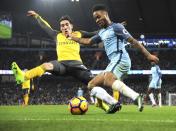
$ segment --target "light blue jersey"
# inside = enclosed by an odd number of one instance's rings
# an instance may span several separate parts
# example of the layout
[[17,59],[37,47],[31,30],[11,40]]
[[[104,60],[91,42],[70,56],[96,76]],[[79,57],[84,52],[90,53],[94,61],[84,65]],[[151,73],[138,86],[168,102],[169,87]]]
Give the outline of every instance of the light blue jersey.
[[113,23],[106,28],[100,30],[98,34],[93,37],[92,40],[95,43],[97,43],[102,41],[104,44],[105,51],[110,61],[110,62],[105,71],[109,71],[113,72],[120,80],[122,78],[124,74],[127,74],[131,67],[131,61],[128,53],[125,48],[125,44],[127,43],[127,39],[130,37],[132,37],[122,24],[118,23]]
[[151,81],[149,85],[149,88],[161,88],[162,81],[161,78],[162,74],[160,69],[158,65],[153,65],[155,66],[151,67],[151,71],[152,77]]

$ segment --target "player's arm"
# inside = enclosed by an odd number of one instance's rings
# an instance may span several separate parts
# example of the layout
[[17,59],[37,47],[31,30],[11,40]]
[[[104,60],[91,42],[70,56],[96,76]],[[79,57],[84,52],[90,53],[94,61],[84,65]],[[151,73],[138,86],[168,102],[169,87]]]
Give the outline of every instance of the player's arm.
[[81,36],[83,38],[90,38],[98,34],[98,31],[89,32],[87,31],[80,30]]
[[81,44],[88,45],[97,43],[101,42],[101,39],[98,34],[96,35],[92,36],[94,37],[88,38],[80,38],[76,37],[73,35],[68,36],[71,37],[69,38]]
[[91,39],[92,38],[80,38],[72,36],[70,38],[74,41],[79,43],[82,44],[87,45],[92,44]]
[[28,11],[27,14],[27,16],[31,16],[35,18],[43,30],[44,29],[48,34],[48,35],[55,39],[57,34],[58,34],[58,31],[52,29],[52,27],[38,14],[34,11]]
[[131,45],[132,43],[132,46],[140,50],[148,60],[152,61],[156,63],[160,62],[159,61],[159,60],[156,56],[152,55],[148,50],[147,52],[147,49],[135,39],[133,37],[129,37],[127,40]]
[[132,43],[132,46],[136,48],[142,52],[147,59],[156,63],[158,63],[159,59],[155,56],[151,54],[149,54],[151,53],[147,51],[146,48],[135,39],[132,37],[122,24],[117,24],[115,28],[115,32],[117,36],[128,41],[131,45]]

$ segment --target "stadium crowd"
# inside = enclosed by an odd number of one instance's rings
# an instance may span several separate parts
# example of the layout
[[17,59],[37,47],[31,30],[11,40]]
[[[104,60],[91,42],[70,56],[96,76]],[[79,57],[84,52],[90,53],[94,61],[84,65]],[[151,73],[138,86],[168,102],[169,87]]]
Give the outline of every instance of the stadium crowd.
[[[84,85],[72,78],[57,77],[49,75],[50,76],[46,75],[41,77],[34,80],[35,87],[34,91],[30,93],[30,104],[66,104],[72,97],[76,96],[77,91],[79,87],[82,87],[84,91],[84,95],[90,102],[88,90],[85,85]],[[22,69],[26,67],[29,69],[35,66],[40,64],[45,61],[49,61],[55,59],[56,55],[54,50],[39,51],[29,50],[1,50],[0,55],[0,69],[5,70],[9,70],[12,62],[16,61]],[[0,105],[16,105],[22,103],[22,94],[21,87],[15,84],[13,76],[9,75],[0,75]],[[108,60],[105,54],[102,50],[88,49],[90,50],[83,49],[81,52],[82,59],[85,65],[92,70],[103,70],[107,66]],[[141,93],[145,94],[148,87],[149,81],[149,75],[130,75],[127,80],[125,78],[125,83],[135,90]],[[172,61],[176,55],[175,51],[171,49],[165,50],[159,50],[160,66],[161,69],[170,69],[168,70],[176,69],[176,61]],[[130,56],[132,60],[132,70],[140,70],[144,69],[146,70],[150,70],[150,63],[146,60],[145,60],[140,52],[130,49],[128,49]],[[174,76],[164,75],[163,80],[162,91],[163,103],[166,104],[166,92],[175,92]],[[132,101],[122,96],[121,99],[124,103],[132,103]],[[111,93],[110,89],[107,91]]]
[[[44,62],[49,61],[56,59],[56,54],[55,50],[29,50],[21,50],[23,49],[17,50],[11,50],[5,49],[0,51],[0,60],[1,58],[0,65],[0,69],[6,70],[10,69],[10,66],[13,61],[16,61],[23,70],[24,67],[29,69]],[[84,64],[90,69],[95,70],[104,70],[108,63],[108,59],[103,50],[99,49],[98,50],[89,48],[88,50],[84,48],[83,48],[81,52],[81,56]],[[176,69],[176,61],[172,61],[175,59],[176,53],[174,49],[168,49],[164,50],[160,50],[158,53],[159,55],[160,63],[159,64],[161,69],[171,70]],[[132,66],[131,69],[134,70],[149,70],[150,68],[150,64],[144,57],[141,53],[137,51],[132,49],[128,49],[132,62]],[[150,51],[153,52],[157,52],[155,51]]]

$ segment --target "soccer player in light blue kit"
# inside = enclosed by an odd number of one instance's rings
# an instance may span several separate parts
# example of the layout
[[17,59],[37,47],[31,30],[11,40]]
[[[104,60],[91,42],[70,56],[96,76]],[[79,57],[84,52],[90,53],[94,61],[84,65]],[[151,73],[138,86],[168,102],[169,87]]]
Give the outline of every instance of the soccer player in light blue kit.
[[81,87],[80,86],[77,92],[77,97],[79,97],[83,96],[83,91]]
[[149,97],[152,103],[152,107],[156,106],[157,105],[155,100],[154,97],[154,93],[156,90],[158,94],[157,95],[158,99],[158,103],[161,108],[162,104],[161,93],[161,89],[162,79],[161,81],[162,74],[159,66],[153,62],[151,62],[152,67],[151,68],[152,79],[151,79],[148,90]]
[[100,86],[106,83],[110,88],[111,86],[113,90],[117,90],[124,95],[132,99],[137,102],[139,111],[142,111],[143,109],[142,99],[140,95],[126,85],[120,80],[124,74],[128,74],[127,73],[130,69],[131,65],[131,61],[127,51],[126,51],[125,47],[125,43],[129,42],[131,44],[138,49],[145,55],[148,60],[158,62],[159,60],[157,57],[149,53],[145,48],[143,48],[145,47],[132,37],[122,24],[118,23],[114,23],[110,20],[107,9],[104,5],[95,5],[93,9],[93,16],[96,22],[100,27],[101,28],[97,35],[96,35],[91,38],[78,38],[73,36],[70,36],[71,39],[75,41],[79,42],[83,44],[87,44],[98,43],[102,41],[104,44],[105,50],[110,62],[106,69],[102,73],[98,74],[95,78],[91,80],[89,85],[87,86]]

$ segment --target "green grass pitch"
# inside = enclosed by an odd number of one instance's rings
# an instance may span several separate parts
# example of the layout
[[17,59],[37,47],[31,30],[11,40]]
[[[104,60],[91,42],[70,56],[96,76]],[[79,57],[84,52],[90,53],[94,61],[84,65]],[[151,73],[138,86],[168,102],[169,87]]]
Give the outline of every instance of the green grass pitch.
[[11,38],[12,33],[11,29],[12,30],[11,28],[7,26],[0,23],[0,38],[5,39]]
[[27,107],[15,106],[0,106],[0,131],[176,131],[176,107],[172,106],[173,107],[164,106],[160,108],[159,107],[153,108],[150,106],[145,106],[144,112],[138,112],[135,106],[130,105],[124,106],[121,111],[114,114],[106,114],[100,109],[96,107],[91,105],[86,115],[71,115],[66,105],[43,105],[33,106],[32,105]]

